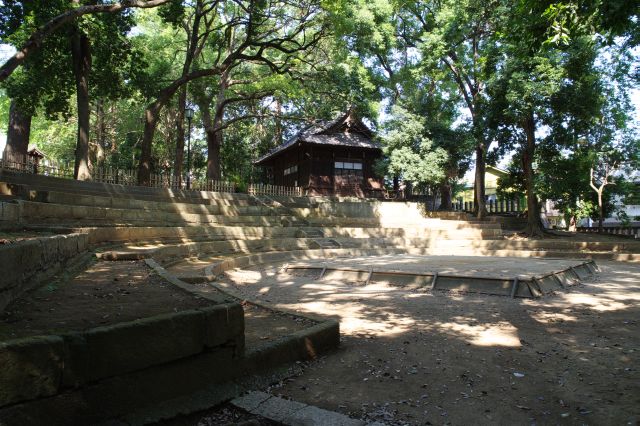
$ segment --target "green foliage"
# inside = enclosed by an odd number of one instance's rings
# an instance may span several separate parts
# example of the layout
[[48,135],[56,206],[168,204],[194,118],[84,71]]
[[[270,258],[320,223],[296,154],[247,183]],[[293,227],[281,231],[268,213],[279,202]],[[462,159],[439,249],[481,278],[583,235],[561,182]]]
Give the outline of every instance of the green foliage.
[[393,106],[391,113],[391,118],[385,125],[385,132],[382,138],[383,144],[383,151],[388,158],[386,166],[387,174],[400,176],[405,180],[412,183],[416,188],[424,188],[428,185],[439,183],[445,178],[445,166],[448,160],[448,156],[445,150],[441,148],[435,148],[432,141],[425,134],[425,126],[424,119],[398,106]]

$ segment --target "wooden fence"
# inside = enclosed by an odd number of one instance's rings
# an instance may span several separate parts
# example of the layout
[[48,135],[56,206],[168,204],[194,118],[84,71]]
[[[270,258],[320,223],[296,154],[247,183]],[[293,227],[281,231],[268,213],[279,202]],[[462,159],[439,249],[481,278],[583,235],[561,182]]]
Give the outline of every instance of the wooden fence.
[[249,184],[247,192],[251,195],[261,195],[284,196],[303,196],[304,194],[303,188],[299,187],[294,187],[280,186],[265,184]]
[[[491,200],[487,201],[486,206],[488,213],[520,213],[524,211],[518,199],[513,200]],[[462,202],[461,200],[453,203],[453,210],[456,211],[473,212],[474,208],[474,202]]]
[[[73,167],[57,163],[50,160],[37,159],[27,155],[9,155],[5,154],[0,160],[0,170],[8,170],[21,173],[34,174],[73,179]],[[137,179],[137,170],[131,169],[118,169],[109,167],[95,166],[91,169],[92,181],[97,182],[130,186],[138,186]],[[250,184],[247,193],[255,195],[292,196],[301,196],[305,193],[301,187],[292,187],[263,184]],[[207,179],[194,179],[191,183],[191,191],[204,191],[233,193],[237,192],[237,185],[231,182]],[[185,179],[179,179],[170,173],[151,173],[149,187],[158,188],[168,188],[186,190],[186,183]]]
[[28,155],[20,154],[10,154],[5,153],[0,161],[0,170],[9,170],[22,173],[35,174],[66,178],[73,178],[73,168],[51,161],[39,159]]
[[192,182],[191,189],[193,190],[202,191],[219,192],[232,193],[236,192],[236,186],[233,182],[221,181],[208,179],[206,180],[197,180]]
[[[636,226],[603,226],[603,233],[608,234],[623,236],[634,238],[640,238],[640,227]],[[577,227],[577,232],[588,233],[598,233],[599,231],[597,225],[593,227]]]

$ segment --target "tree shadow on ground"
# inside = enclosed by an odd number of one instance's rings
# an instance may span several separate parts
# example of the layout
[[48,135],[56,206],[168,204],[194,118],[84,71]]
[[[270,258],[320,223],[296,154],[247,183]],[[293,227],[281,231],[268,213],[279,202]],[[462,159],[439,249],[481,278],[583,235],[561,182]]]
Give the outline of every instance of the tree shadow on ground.
[[268,301],[284,308],[340,318],[343,341],[341,350],[311,365],[303,375],[283,384],[278,391],[293,398],[360,417],[382,420],[389,423],[518,424],[526,423],[617,424],[637,420],[640,390],[638,332],[640,321],[640,265],[609,262],[604,264],[598,279],[542,299],[520,300],[494,296],[415,291],[378,284],[368,286],[282,274],[278,269],[237,271],[229,273],[228,283],[250,298]]

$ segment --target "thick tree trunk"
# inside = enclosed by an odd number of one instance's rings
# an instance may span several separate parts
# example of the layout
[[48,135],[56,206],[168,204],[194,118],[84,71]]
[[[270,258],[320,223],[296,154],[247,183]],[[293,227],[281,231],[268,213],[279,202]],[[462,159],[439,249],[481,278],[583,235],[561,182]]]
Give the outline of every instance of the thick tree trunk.
[[27,154],[30,137],[30,134],[32,115],[22,112],[15,100],[11,100],[9,112],[9,120],[6,145],[4,152],[6,158],[10,158],[18,156],[26,156]]
[[141,145],[141,152],[138,170],[138,184],[142,186],[149,186],[151,181],[152,143],[160,112],[163,105],[156,102],[146,108],[144,120],[145,118],[143,138]]
[[441,197],[441,203],[438,210],[444,211],[448,211],[452,210],[452,190],[451,186],[447,181],[439,186]]
[[89,140],[90,118],[89,91],[89,77],[91,65],[90,43],[88,37],[77,28],[71,40],[72,48],[72,54],[73,68],[76,86],[78,120],[77,139],[75,154],[74,178],[78,180],[87,180],[91,179],[89,167]]
[[[216,100],[214,116],[211,124],[211,116],[205,117],[204,113],[202,118],[205,118],[205,126],[207,135],[208,154],[207,165],[207,178],[212,179],[219,180],[221,177],[220,152],[223,141],[223,132],[222,127],[223,123],[226,99],[226,91],[228,87],[229,77],[229,70],[225,70],[222,74],[219,88]],[[212,126],[207,125],[212,124]]]
[[208,153],[207,168],[207,179],[220,180],[221,178],[220,154],[223,138],[222,130],[215,132],[206,131],[207,139]]
[[207,160],[207,179],[219,180],[221,177],[220,156],[220,152],[223,141],[223,132],[219,129],[223,121],[223,110],[216,108],[216,114],[212,118],[210,108],[210,99],[203,99],[199,105],[202,113],[203,124],[205,128],[205,132],[207,143],[207,149],[208,153]]
[[540,237],[545,236],[540,217],[537,197],[535,192],[533,164],[535,152],[535,121],[532,112],[525,119],[522,124],[526,137],[526,143],[523,154],[523,166],[525,182],[525,186],[527,195],[527,221],[526,232],[529,237]]

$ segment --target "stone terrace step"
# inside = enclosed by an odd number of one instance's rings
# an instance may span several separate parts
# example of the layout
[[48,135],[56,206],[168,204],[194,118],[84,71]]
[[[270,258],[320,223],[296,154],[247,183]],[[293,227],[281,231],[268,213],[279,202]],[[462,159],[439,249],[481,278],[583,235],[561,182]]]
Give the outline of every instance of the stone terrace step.
[[187,242],[208,240],[213,241],[225,239],[232,240],[246,240],[270,238],[296,238],[298,232],[296,227],[235,226],[197,226],[169,227],[165,226],[157,227],[110,227],[88,228],[73,228],[73,232],[89,232],[89,244],[99,244],[107,242],[134,242],[138,244],[144,243],[173,242]]
[[[85,196],[95,196],[122,199],[151,201],[167,203],[178,203],[230,206],[266,205],[247,194],[234,194],[207,192],[179,191],[167,190],[154,190],[163,192],[147,192],[154,188],[132,187],[117,185],[105,188],[86,188],[83,183],[65,179],[57,179],[65,183],[51,182],[33,182],[10,178],[6,180],[4,175],[0,172],[0,193],[15,195],[22,199],[39,200],[46,201],[49,193],[53,192]],[[190,196],[190,192],[202,196]],[[73,182],[79,184],[74,186]]]
[[[497,239],[503,237],[495,230],[442,230],[422,228],[349,228],[298,227],[200,226],[169,227],[165,226],[151,227],[109,227],[87,228],[71,228],[75,232],[88,232],[90,244],[99,244],[107,242],[135,242],[136,244],[147,243],[153,244],[158,243],[188,242],[209,240],[214,241],[223,239],[234,240],[243,240],[277,238],[418,238],[433,240],[438,239],[442,240],[451,239],[462,241],[473,239]],[[49,228],[43,227],[44,231]]]
[[307,217],[303,218],[310,226],[339,227],[371,227],[396,228],[423,227],[437,229],[489,229],[500,230],[502,229],[499,223],[485,222],[474,222],[451,220],[445,220],[426,218],[414,221],[400,217],[394,220],[382,219],[375,217],[356,217],[352,218],[346,217]]
[[[221,256],[289,251],[325,248],[389,249],[411,249],[432,250],[428,254],[469,255],[490,255],[501,252],[530,252],[556,250],[565,249],[560,247],[535,245],[528,246],[507,241],[485,241],[485,245],[478,244],[473,240],[456,240],[454,245],[449,241],[438,238],[368,237],[362,238],[295,238],[286,237],[276,238],[246,239],[242,240],[192,241],[174,243],[170,241],[161,241],[154,244],[145,242],[127,243],[118,246],[101,249],[98,257],[111,260],[127,260],[153,257],[157,260],[170,258],[197,257],[209,253]],[[579,250],[574,247],[567,246],[568,249]]]
[[81,181],[38,175],[18,173],[2,169],[0,173],[0,182],[23,186],[28,190],[67,192],[78,194],[147,200],[151,201],[172,202],[178,201],[184,203],[230,205],[248,205],[309,207],[317,202],[308,197],[257,196],[241,193],[225,193],[206,191],[194,191],[121,185],[87,181]]
[[296,225],[296,219],[288,216],[234,216],[172,213],[161,211],[107,208],[34,202],[19,200],[21,221],[26,224],[45,224],[50,223],[83,226],[148,225],[170,226],[174,225],[197,224],[240,225],[255,226],[281,226],[284,220],[290,225]]
[[184,213],[189,214],[238,216],[241,215],[261,215],[284,214],[288,212],[286,208],[278,207],[270,207],[258,205],[229,205],[229,203],[219,204],[217,202],[204,204],[152,201],[124,198],[98,196],[56,192],[49,192],[46,201],[50,203],[69,205],[77,205],[93,207],[103,207],[123,209],[131,209],[151,211],[161,211],[180,214]]
[[165,245],[227,240],[237,240],[239,245],[244,240],[265,240],[295,238],[311,240],[322,239],[336,241],[344,245],[350,245],[350,240],[385,239],[390,243],[411,241],[411,245],[447,248],[475,248],[481,250],[562,250],[596,252],[607,251],[621,253],[640,253],[640,242],[632,241],[614,242],[610,241],[606,242],[557,239],[531,240],[506,240],[497,235],[492,234],[486,235],[486,230],[469,230],[461,231],[408,228],[329,228],[295,227],[197,226],[185,227],[132,227],[74,228],[72,232],[89,232],[89,244],[131,242],[137,245],[148,244],[154,245],[161,244]]

